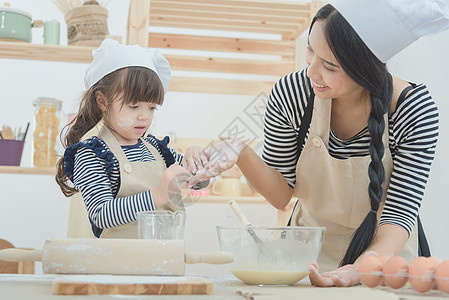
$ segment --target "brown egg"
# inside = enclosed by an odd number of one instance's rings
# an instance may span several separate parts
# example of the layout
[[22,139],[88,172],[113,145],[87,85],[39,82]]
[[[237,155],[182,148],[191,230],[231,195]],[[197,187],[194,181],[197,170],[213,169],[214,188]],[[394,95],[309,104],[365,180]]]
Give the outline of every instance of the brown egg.
[[370,256],[372,255],[363,257],[359,264],[358,269],[359,275],[360,273],[361,280],[364,285],[368,287],[375,287],[379,285],[382,281],[382,274],[383,264],[381,260],[378,256]]
[[449,294],[449,260],[445,260],[442,262],[436,267],[435,272],[435,278],[438,289],[444,292]]
[[409,269],[407,261],[403,258],[399,256],[393,256],[385,262],[383,269],[384,278],[386,285],[394,289],[398,289],[402,287],[407,283],[408,279],[408,271]]
[[[383,266],[385,265],[385,262],[391,257],[388,255],[380,255],[378,256],[381,261]],[[384,278],[383,279],[381,283],[381,286],[386,286],[386,284]]]
[[437,258],[418,257],[410,263],[409,268],[409,280],[414,290],[423,293],[429,291],[433,287],[435,282],[434,277],[434,272],[438,262]]

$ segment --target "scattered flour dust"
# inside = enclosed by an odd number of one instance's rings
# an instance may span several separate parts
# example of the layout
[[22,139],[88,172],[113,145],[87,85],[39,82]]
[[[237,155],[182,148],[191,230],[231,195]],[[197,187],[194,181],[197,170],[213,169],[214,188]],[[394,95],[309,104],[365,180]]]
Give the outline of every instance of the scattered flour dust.
[[126,129],[132,127],[134,123],[135,122],[131,119],[120,119],[117,124],[118,126]]

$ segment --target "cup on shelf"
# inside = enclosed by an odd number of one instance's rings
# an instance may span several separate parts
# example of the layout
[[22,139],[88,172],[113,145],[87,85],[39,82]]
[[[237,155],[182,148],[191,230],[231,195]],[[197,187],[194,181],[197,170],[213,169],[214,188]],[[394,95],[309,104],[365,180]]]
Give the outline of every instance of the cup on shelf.
[[43,28],[44,26],[44,36],[43,34],[44,40],[44,44],[59,45],[60,43],[60,24],[57,20],[51,19],[53,20],[44,21]]
[[212,194],[215,195],[227,196],[236,197],[241,196],[241,185],[240,178],[238,177],[221,177],[221,179],[218,179],[211,184],[212,188]]
[[24,144],[23,140],[0,139],[0,165],[11,166],[20,166],[23,150]]

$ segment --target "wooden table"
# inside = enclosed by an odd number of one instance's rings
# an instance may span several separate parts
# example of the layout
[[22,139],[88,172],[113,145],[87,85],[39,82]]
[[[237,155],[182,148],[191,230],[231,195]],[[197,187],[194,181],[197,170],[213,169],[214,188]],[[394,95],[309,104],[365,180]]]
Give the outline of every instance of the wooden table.
[[0,299],[42,300],[47,299],[57,300],[62,299],[66,300],[70,298],[70,300],[82,299],[86,300],[111,299],[117,298],[122,299],[158,299],[162,300],[167,299],[195,299],[230,300],[237,299],[272,300],[279,299],[283,300],[298,299],[330,299],[335,300],[342,299],[346,300],[351,299],[360,299],[367,300],[374,299],[379,300],[386,299],[414,299],[418,300],[431,299],[440,299],[445,300],[449,299],[449,295],[444,295],[437,293],[422,295],[417,295],[409,291],[402,291],[395,295],[382,290],[375,290],[360,286],[348,288],[318,288],[311,286],[307,281],[301,282],[295,286],[285,287],[262,287],[246,285],[232,276],[206,276],[205,278],[214,282],[214,293],[211,295],[166,295],[156,296],[152,295],[144,296],[134,295],[130,296],[120,295],[103,295],[77,296],[52,295],[52,283],[56,275],[18,275],[0,274]]

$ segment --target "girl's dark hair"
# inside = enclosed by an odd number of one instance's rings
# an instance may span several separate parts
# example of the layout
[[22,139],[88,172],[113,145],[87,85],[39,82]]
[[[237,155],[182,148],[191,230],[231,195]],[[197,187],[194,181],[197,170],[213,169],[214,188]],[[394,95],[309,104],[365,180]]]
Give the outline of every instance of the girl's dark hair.
[[[163,86],[158,76],[154,71],[144,67],[126,67],[115,71],[105,76],[85,92],[82,98],[79,106],[79,110],[75,118],[61,131],[60,138],[64,148],[79,142],[84,135],[100,121],[103,115],[96,102],[96,93],[100,92],[104,94],[108,102],[108,107],[116,100],[123,99],[122,105],[129,104],[134,104],[138,102],[150,102],[162,105],[164,98],[164,91]],[[69,180],[64,171],[65,162],[62,156],[58,161],[56,166],[57,170],[55,178],[65,196],[70,197],[78,191],[69,185]]]
[[372,241],[377,225],[377,212],[384,193],[382,185],[385,180],[385,172],[382,162],[384,151],[382,136],[385,128],[384,115],[389,110],[393,89],[392,78],[386,67],[369,49],[352,27],[334,7],[328,4],[320,9],[312,21],[310,29],[317,20],[322,20],[326,22],[324,29],[325,37],[334,55],[345,72],[358,84],[370,92],[371,109],[368,121],[368,128],[371,140],[369,149],[371,160],[368,170],[370,181],[368,191],[370,199],[371,209],[354,234],[340,265],[352,264],[367,248]]

